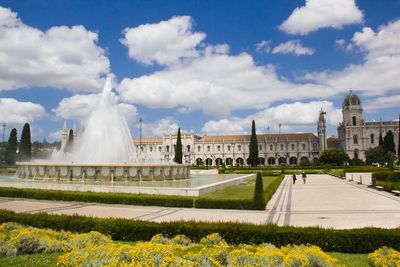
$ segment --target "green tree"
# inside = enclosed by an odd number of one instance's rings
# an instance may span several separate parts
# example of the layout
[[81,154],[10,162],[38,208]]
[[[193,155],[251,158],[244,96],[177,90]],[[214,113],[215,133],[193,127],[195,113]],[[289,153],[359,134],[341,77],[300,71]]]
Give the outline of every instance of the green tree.
[[369,149],[365,151],[366,163],[370,165],[373,163],[378,163],[382,165],[385,163],[385,151],[383,147],[381,146],[377,146],[379,147],[369,148]]
[[382,147],[384,142],[382,134],[382,132],[380,132],[379,139],[379,146],[381,146]]
[[395,153],[396,153],[395,147],[394,136],[392,132],[392,131],[389,130],[385,136],[383,141],[383,145],[386,155],[389,151]]
[[181,137],[180,128],[178,128],[177,139],[175,151],[175,155],[174,160],[176,163],[182,164],[182,146]]
[[25,123],[24,127],[23,128],[20,141],[19,154],[19,158],[24,161],[29,161],[31,158],[31,138],[30,127],[29,123]]
[[339,149],[335,148],[329,148],[325,150],[324,150],[321,155],[319,159],[319,163],[322,164],[339,165],[343,165],[347,162],[350,162],[350,160],[347,154],[343,151]]
[[249,149],[249,162],[248,162],[252,167],[257,166],[259,162],[258,155],[258,143],[256,133],[255,122],[253,119],[252,124],[251,135]]
[[70,129],[67,142],[65,146],[64,151],[65,152],[71,153],[73,150],[74,142],[73,131],[74,130]]
[[14,165],[16,160],[17,142],[17,130],[14,128],[13,128],[10,133],[5,154],[5,162],[10,165]]
[[253,205],[255,209],[261,210],[265,210],[266,202],[264,195],[263,182],[262,176],[261,172],[258,172],[257,174],[255,186],[253,201]]
[[389,151],[386,155],[386,159],[388,163],[388,167],[392,170],[395,168],[395,164],[396,158],[397,160],[396,154],[391,151]]

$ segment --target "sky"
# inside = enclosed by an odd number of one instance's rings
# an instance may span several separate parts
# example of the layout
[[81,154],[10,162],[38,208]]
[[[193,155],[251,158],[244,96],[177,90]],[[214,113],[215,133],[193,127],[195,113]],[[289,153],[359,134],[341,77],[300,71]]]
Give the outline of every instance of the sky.
[[176,131],[178,127],[201,135],[249,133],[252,119],[256,121],[257,133],[316,132],[316,123],[320,109],[327,112],[328,135],[337,135],[336,128],[341,119],[341,104],[351,88],[362,100],[365,120],[395,120],[399,117],[400,87],[400,0],[291,0],[269,1],[123,1],[79,0],[63,1],[0,1],[0,123],[5,125],[5,140],[13,126],[20,132],[25,122],[30,122],[33,140],[58,141],[65,119],[71,129],[75,121],[80,131],[97,101],[105,80],[110,75],[113,79],[115,100],[129,124],[133,136],[139,136],[139,119],[143,118],[143,136],[159,136]]

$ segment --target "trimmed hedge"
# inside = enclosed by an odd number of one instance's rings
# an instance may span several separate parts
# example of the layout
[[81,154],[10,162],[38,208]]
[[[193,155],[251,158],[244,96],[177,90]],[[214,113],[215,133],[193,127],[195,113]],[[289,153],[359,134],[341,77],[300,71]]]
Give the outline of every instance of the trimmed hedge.
[[252,244],[271,243],[277,246],[292,244],[310,244],[318,246],[325,251],[331,251],[349,253],[369,253],[383,246],[388,246],[400,250],[400,229],[365,228],[361,229],[342,230],[326,229],[315,227],[279,227],[275,225],[259,225],[240,223],[231,223],[181,222],[167,222],[159,223],[144,221],[110,218],[106,219],[77,216],[38,214],[18,214],[12,211],[0,210],[0,223],[7,222],[15,222],[41,228],[48,228],[82,233],[94,230],[111,236],[113,240],[129,241],[150,240],[152,236],[160,233],[169,236],[183,234],[195,241],[199,241],[203,237],[209,234],[217,232],[230,244]]
[[157,195],[139,194],[117,193],[80,192],[76,191],[48,190],[38,189],[24,189],[4,187],[0,187],[0,196],[5,197],[9,197],[26,198],[44,200],[72,201],[89,202],[93,202],[111,204],[141,205],[146,206],[184,207],[190,208],[194,207],[194,197],[176,196]]

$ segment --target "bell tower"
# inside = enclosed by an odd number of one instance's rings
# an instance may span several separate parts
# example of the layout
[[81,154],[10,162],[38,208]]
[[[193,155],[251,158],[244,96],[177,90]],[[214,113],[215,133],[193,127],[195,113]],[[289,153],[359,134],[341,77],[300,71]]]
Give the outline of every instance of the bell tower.
[[352,90],[350,90],[349,94],[348,94],[343,102],[342,106],[343,122],[343,123],[345,127],[352,126],[359,126],[363,125],[363,111],[361,106],[361,102],[357,95],[353,94]]
[[319,114],[318,125],[318,130],[319,148],[319,152],[321,153],[326,149],[327,149],[326,127],[326,120],[325,118],[326,112],[322,110],[322,107]]

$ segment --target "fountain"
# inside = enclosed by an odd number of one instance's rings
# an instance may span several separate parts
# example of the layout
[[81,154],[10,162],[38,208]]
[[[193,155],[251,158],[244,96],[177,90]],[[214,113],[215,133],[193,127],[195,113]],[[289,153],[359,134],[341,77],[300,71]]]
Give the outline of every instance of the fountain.
[[185,179],[189,178],[190,166],[183,164],[163,164],[159,158],[158,161],[154,159],[147,160],[138,156],[133,143],[127,121],[121,113],[116,101],[115,96],[112,92],[112,82],[109,76],[106,81],[98,102],[85,124],[84,130],[81,137],[73,147],[71,152],[65,152],[61,150],[53,154],[51,160],[46,162],[21,162],[17,163],[18,169],[17,173],[20,178],[40,180],[71,181],[108,181],[112,182],[123,181],[154,181],[177,180]]

